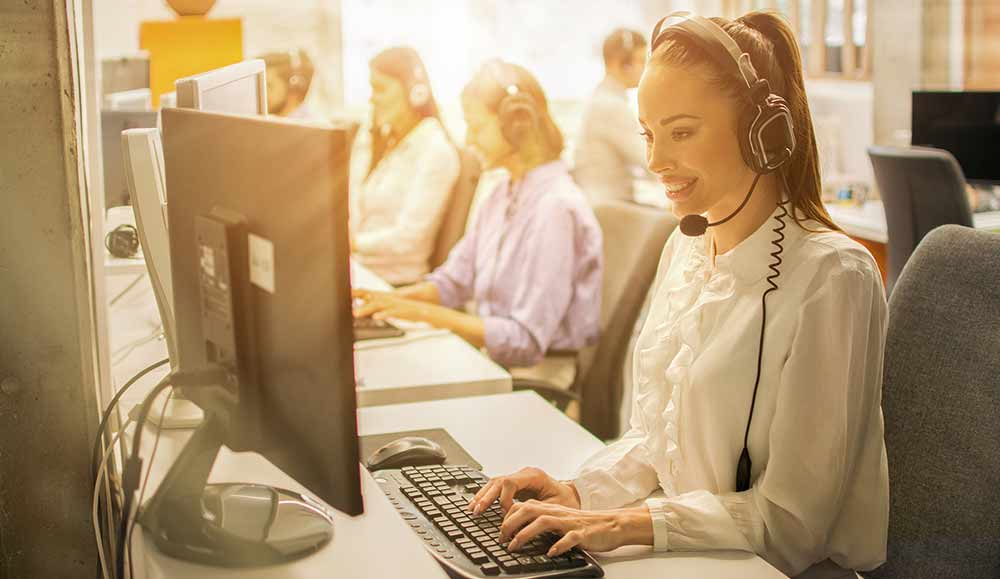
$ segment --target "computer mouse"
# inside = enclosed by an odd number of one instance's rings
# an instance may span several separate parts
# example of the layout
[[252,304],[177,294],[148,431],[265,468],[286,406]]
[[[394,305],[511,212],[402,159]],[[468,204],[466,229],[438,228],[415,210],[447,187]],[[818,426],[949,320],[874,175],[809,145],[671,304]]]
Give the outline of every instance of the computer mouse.
[[409,436],[398,439],[386,444],[372,453],[367,462],[369,470],[395,469],[410,466],[438,465],[444,463],[447,457],[443,448],[433,441],[422,437]]

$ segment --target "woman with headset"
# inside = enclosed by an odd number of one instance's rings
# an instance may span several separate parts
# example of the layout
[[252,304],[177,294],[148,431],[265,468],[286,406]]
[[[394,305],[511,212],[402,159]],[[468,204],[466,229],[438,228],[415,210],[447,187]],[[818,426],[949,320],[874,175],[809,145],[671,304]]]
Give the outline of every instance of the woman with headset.
[[[639,86],[639,110],[650,170],[659,176],[682,224],[664,247],[648,316],[636,346],[633,374],[636,391],[628,433],[587,460],[573,481],[559,481],[534,468],[491,479],[469,505],[476,514],[496,500],[507,510],[500,533],[514,551],[543,531],[562,535],[549,553],[555,555],[575,546],[602,551],[630,544],[651,545],[655,551],[741,550],[757,553],[790,577],[855,577],[854,569],[874,569],[885,559],[888,506],[888,479],[880,400],[887,309],[880,274],[869,252],[838,230],[821,205],[818,156],[803,85],[800,55],[792,32],[779,16],[755,11],[733,21],[676,13],[659,22],[650,41],[650,61]],[[535,498],[514,503],[515,495]]]
[[433,251],[435,240],[460,169],[458,152],[444,129],[435,99],[431,93],[425,68],[416,51],[409,47],[392,47],[378,54],[370,61],[371,105],[371,127],[367,138],[359,138],[352,155],[350,228],[353,254],[360,262],[393,285],[416,282],[429,270],[428,261]]
[[[564,140],[549,112],[543,90],[534,77],[522,67],[500,61],[486,62],[462,92],[462,104],[468,128],[467,144],[480,153],[486,169],[503,168],[510,174],[483,202],[474,223],[451,252],[447,261],[420,283],[398,289],[394,293],[356,292],[365,301],[355,314],[423,321],[455,332],[477,347],[485,347],[493,359],[508,367],[537,366],[548,352],[573,352],[594,342],[598,334],[602,272],[602,239],[600,229],[582,191],[577,187],[560,157]],[[568,387],[574,366],[573,356],[554,357],[536,374]],[[458,311],[470,300],[477,302],[475,316]]]

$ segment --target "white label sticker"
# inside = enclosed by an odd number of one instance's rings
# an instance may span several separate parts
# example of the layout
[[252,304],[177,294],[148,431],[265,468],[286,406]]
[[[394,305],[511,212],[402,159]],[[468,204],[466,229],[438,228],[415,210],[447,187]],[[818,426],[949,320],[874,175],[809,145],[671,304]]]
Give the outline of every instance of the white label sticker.
[[253,234],[248,234],[250,278],[251,283],[270,293],[275,293],[275,281],[274,250],[272,242],[268,240]]

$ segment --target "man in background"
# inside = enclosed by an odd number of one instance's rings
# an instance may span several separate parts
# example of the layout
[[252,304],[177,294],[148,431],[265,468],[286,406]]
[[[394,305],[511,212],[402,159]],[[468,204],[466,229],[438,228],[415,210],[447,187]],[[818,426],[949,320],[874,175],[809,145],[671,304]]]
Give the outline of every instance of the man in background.
[[640,33],[622,28],[612,32],[603,42],[603,55],[607,75],[594,91],[584,111],[582,125],[574,157],[574,178],[588,196],[592,203],[601,200],[633,200],[633,177],[646,171],[645,146],[635,112],[628,102],[627,90],[637,87],[646,62],[647,41]]

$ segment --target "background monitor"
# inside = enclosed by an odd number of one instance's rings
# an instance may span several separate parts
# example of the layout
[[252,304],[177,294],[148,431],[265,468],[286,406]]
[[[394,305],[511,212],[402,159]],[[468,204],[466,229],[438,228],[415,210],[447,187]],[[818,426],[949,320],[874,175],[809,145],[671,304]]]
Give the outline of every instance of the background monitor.
[[195,109],[210,112],[220,112],[245,115],[267,115],[267,105],[265,65],[263,60],[255,59],[241,62],[197,75],[180,79],[175,82],[177,107]]
[[[267,563],[304,554],[303,547],[316,548],[324,535],[316,516],[324,506],[306,497],[298,500],[279,488],[259,493],[257,485],[237,485],[234,491],[205,487],[206,504],[218,505],[243,525],[236,539],[201,516],[201,501],[183,501],[181,492],[207,480],[218,444],[258,452],[331,506],[354,516],[362,512],[356,416],[347,208],[348,153],[357,126],[319,127],[284,120],[217,114],[178,108],[162,110],[174,305],[179,375],[195,375],[207,369],[226,367],[227,379],[212,385],[185,386],[181,391],[205,410],[206,419],[188,444],[197,447],[176,463],[140,519],[166,553],[189,559],[225,565]],[[294,510],[291,522],[281,516],[259,516],[261,505],[281,511]],[[260,537],[291,542],[291,549],[260,544]],[[288,524],[277,532],[255,532],[251,526]],[[216,536],[227,536],[227,541],[211,542]]]
[[144,52],[101,60],[101,75],[102,95],[117,92],[143,88],[150,89],[150,63],[148,53]]
[[911,141],[913,145],[934,147],[947,150],[956,158],[966,178],[971,181],[987,181],[1000,182],[1000,92],[978,92],[914,91],[912,98],[912,132]]
[[105,199],[105,207],[109,208],[129,204],[129,195],[127,183],[125,178],[121,144],[121,135],[123,131],[135,128],[153,128],[157,126],[157,112],[153,111],[111,110],[101,110],[101,140]]
[[132,110],[147,111],[152,110],[152,99],[150,90],[147,88],[141,88],[125,91],[108,93],[103,96],[102,109],[109,110]]

